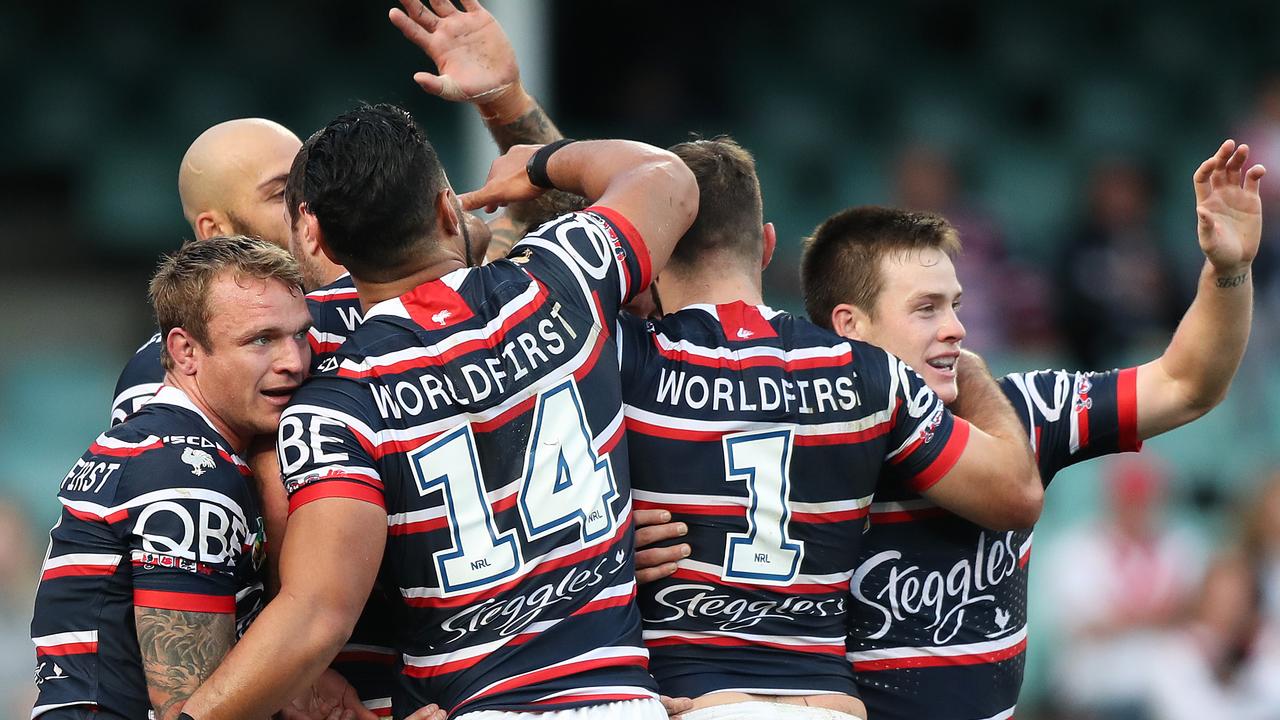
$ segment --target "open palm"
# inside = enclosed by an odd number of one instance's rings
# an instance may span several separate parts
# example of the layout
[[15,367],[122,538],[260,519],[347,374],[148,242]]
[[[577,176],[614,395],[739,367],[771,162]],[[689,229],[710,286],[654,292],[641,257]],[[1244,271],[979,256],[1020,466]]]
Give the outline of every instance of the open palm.
[[519,70],[514,51],[508,38],[496,19],[475,0],[461,0],[462,10],[456,9],[449,0],[428,0],[429,7],[418,0],[400,0],[404,10],[396,8],[389,12],[390,21],[434,62],[438,73],[419,72],[414,75],[415,82],[430,94],[455,102],[470,102],[487,99],[515,86],[519,79]]
[[1197,202],[1198,236],[1201,248],[1209,262],[1218,270],[1232,270],[1248,265],[1257,254],[1261,235],[1262,213],[1259,184],[1266,171],[1261,165],[1254,165],[1245,170],[1249,152],[1248,146],[1227,139],[1212,157],[1203,162],[1193,176]]

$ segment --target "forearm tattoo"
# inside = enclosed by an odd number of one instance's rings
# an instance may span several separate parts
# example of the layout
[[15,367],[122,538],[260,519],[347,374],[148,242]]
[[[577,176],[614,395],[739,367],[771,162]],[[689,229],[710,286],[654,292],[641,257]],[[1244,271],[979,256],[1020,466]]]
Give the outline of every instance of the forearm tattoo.
[[512,146],[520,144],[546,144],[563,138],[560,132],[539,105],[535,103],[532,109],[512,122],[501,125],[489,124],[489,130],[502,153],[506,153]]
[[1248,276],[1248,270],[1237,275],[1228,277],[1220,277],[1216,279],[1216,287],[1225,289],[1242,286]]
[[201,613],[137,607],[135,611],[136,628],[150,699],[156,712],[156,720],[171,720],[178,717],[182,706],[214,670],[230,650],[235,636],[234,615],[226,613]]

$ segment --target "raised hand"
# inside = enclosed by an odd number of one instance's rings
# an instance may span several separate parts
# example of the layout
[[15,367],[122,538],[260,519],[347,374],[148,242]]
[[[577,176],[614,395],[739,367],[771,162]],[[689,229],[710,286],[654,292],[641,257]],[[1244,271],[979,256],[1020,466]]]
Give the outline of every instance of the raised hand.
[[1201,164],[1193,176],[1196,197],[1197,231],[1200,246],[1210,264],[1220,275],[1230,274],[1218,282],[1229,281],[1246,270],[1258,252],[1262,225],[1262,207],[1259,191],[1259,184],[1266,171],[1262,165],[1254,165],[1245,170],[1250,148],[1244,144],[1237,146],[1233,140],[1226,140],[1214,155]]
[[505,33],[494,17],[475,0],[461,0],[462,10],[458,10],[449,0],[428,0],[429,7],[419,0],[400,0],[405,10],[394,8],[389,11],[389,20],[436,64],[437,74],[417,71],[412,78],[424,91],[449,101],[481,103],[495,102],[508,93],[523,92],[519,82],[519,69],[514,51]]

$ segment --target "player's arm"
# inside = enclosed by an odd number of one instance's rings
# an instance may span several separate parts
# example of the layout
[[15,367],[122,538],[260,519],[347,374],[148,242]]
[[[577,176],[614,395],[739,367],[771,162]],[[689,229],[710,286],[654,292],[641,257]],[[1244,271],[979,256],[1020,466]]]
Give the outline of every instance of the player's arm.
[[[421,71],[414,75],[415,82],[428,93],[452,102],[467,102],[475,107],[502,154],[517,144],[542,145],[562,139],[561,132],[522,84],[515,52],[507,36],[493,15],[473,0],[462,3],[460,10],[446,0],[430,0],[426,6],[418,0],[401,0],[404,10],[395,7],[388,12],[391,22],[436,65],[438,75]],[[487,257],[504,257],[512,244],[526,233],[532,219],[545,217],[554,210],[557,200],[551,192],[524,203],[515,203],[489,225],[494,239]]]
[[930,500],[978,524],[997,530],[1029,527],[1037,521],[1043,505],[1043,488],[1027,435],[1012,406],[994,381],[981,358],[969,351],[963,351],[957,361],[958,399],[949,407],[956,416],[968,422],[968,438],[954,465],[936,482],[921,492]]
[[[204,681],[209,678],[233,645],[235,637],[235,613],[194,612],[137,606],[135,610],[136,630],[150,702],[158,720],[172,720],[178,717],[183,705]],[[257,717],[266,717],[270,713],[260,713]]]
[[[698,188],[692,172],[673,153],[642,143],[624,140],[578,141],[562,147],[546,158],[546,174],[555,188],[585,197],[594,205],[608,207],[627,219],[643,239],[654,275],[661,270],[678,240],[693,222],[698,207]],[[514,202],[526,201],[542,194],[543,189],[532,184],[526,171],[530,159],[540,147],[518,144],[493,163],[484,187],[459,197],[465,209],[494,208]]]
[[371,590],[385,548],[386,512],[373,503],[340,497],[325,497],[298,507],[289,518],[289,530],[280,559],[281,588],[219,668],[188,702],[186,712],[195,720],[225,720],[269,716],[305,690],[329,664],[349,636]]
[[1253,298],[1251,264],[1259,249],[1262,219],[1259,183],[1266,170],[1258,164],[1245,170],[1249,149],[1228,139],[1194,174],[1198,241],[1206,259],[1200,278],[1196,296],[1163,355],[1137,369],[1137,434],[1143,440],[1197,419],[1222,401],[1244,354],[1250,332]]

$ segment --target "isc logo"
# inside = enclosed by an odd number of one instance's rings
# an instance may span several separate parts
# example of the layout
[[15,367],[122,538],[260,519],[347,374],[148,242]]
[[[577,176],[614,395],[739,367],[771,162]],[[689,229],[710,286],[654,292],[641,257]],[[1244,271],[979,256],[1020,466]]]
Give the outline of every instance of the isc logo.
[[246,522],[239,511],[230,510],[214,502],[185,499],[181,501],[164,500],[151,503],[139,514],[135,526],[135,533],[142,537],[144,551],[152,552],[212,564],[235,564],[249,534]]

